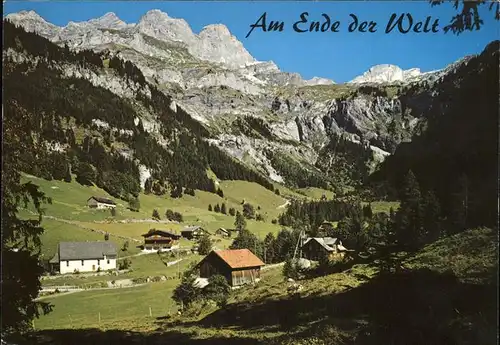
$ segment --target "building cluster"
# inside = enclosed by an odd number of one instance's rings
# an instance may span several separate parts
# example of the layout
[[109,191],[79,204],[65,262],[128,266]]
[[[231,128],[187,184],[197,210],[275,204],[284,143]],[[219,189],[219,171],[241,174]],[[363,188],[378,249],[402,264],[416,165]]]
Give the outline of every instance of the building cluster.
[[[117,266],[117,249],[113,242],[106,241],[68,242],[61,242],[54,256],[49,262],[51,270],[61,274],[83,272],[94,272],[116,270]],[[257,283],[260,279],[260,270],[266,264],[248,249],[235,249],[231,250],[213,250],[197,264],[200,274],[198,281],[199,286],[207,285],[207,279],[214,275],[221,275],[226,278],[230,286],[237,287],[242,285]],[[141,247],[146,251],[169,251],[179,247],[178,243],[181,238],[188,240],[198,240],[203,236],[212,234],[201,226],[188,226],[181,230],[179,235],[176,231],[153,229],[142,235],[144,241]],[[342,257],[351,250],[344,247],[340,239],[331,237],[301,237],[300,242],[300,256],[304,259],[312,261],[319,261],[323,256],[332,259]],[[87,200],[88,207],[99,209],[107,209],[116,207],[116,203],[109,199],[93,196]],[[220,228],[214,234],[223,237],[231,237],[237,235],[237,230]]]

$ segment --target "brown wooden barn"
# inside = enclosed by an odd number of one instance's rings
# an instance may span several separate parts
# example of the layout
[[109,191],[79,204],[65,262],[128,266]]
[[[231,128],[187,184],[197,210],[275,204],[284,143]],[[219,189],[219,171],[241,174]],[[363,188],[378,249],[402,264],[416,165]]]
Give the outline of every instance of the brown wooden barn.
[[181,236],[171,232],[162,230],[152,229],[147,233],[142,235],[144,238],[144,243],[143,247],[147,250],[155,250],[168,249],[172,247],[179,240]]
[[235,287],[247,284],[252,284],[260,280],[260,270],[264,263],[248,249],[236,249],[232,250],[222,250],[210,252],[197,266],[200,270],[200,278],[207,278],[219,274],[224,276],[227,280],[230,286]]

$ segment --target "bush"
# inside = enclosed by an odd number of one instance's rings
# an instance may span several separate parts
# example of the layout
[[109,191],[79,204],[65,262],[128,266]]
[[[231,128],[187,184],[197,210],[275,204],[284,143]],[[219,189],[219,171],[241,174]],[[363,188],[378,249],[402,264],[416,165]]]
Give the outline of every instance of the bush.
[[135,212],[139,212],[140,207],[140,203],[138,198],[131,198],[129,201],[129,208],[130,210]]
[[196,277],[192,269],[188,269],[183,275],[180,283],[174,290],[172,295],[172,299],[178,304],[185,308],[189,308],[194,302],[198,300],[202,297],[200,288],[194,286],[194,284]]
[[123,270],[128,269],[131,265],[131,261],[127,258],[124,259],[119,262],[119,270]]
[[165,217],[169,220],[173,220],[174,213],[171,209],[167,209],[165,215]]
[[201,255],[206,255],[210,252],[212,248],[212,244],[209,236],[208,235],[204,235],[200,240],[198,248],[198,253]]
[[174,212],[172,220],[175,221],[179,222],[183,222],[183,218],[182,214],[178,212]]
[[208,284],[203,290],[203,296],[208,299],[215,301],[219,307],[226,307],[227,303],[231,289],[225,277],[221,275],[212,275],[208,280]]
[[293,280],[299,279],[299,269],[298,271],[296,260],[294,260],[290,258],[288,258],[285,262],[282,273],[285,279],[290,278],[295,279]]
[[248,203],[245,203],[243,206],[243,212],[242,212],[244,217],[248,219],[252,219],[255,218],[255,213],[254,209],[252,205]]

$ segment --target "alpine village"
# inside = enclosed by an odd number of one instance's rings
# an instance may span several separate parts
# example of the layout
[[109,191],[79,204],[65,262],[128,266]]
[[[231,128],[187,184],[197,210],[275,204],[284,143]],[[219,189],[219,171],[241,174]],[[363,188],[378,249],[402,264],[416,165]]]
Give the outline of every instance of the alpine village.
[[465,56],[441,70],[413,75],[405,79],[382,79],[398,66],[384,65],[385,72],[368,72],[348,83],[337,84],[324,78],[302,79],[299,74],[281,71],[272,61],[256,61],[223,24],[209,25],[196,35],[185,21],[158,10],[149,10],[137,24],[126,23],[112,13],[87,21],[57,27],[32,10],[4,15],[3,82],[2,253],[2,344],[287,344],[480,345],[497,344],[498,199],[497,184],[499,41],[491,42],[476,55]]

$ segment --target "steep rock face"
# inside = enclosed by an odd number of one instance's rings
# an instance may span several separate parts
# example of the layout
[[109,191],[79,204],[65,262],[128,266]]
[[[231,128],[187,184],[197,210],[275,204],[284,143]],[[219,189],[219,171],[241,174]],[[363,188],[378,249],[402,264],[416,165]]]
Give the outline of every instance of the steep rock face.
[[199,41],[198,45],[192,48],[194,55],[201,59],[218,63],[234,68],[247,65],[255,62],[255,60],[236,37],[231,34],[226,26],[221,24],[207,25],[199,34]]
[[[440,71],[423,73],[418,69],[403,70],[393,65],[376,65],[362,76],[347,84],[335,84],[332,80],[316,77],[305,81],[298,73],[282,72],[273,61],[257,62],[223,24],[209,25],[198,34],[193,33],[187,22],[154,9],[145,14],[137,24],[127,24],[111,13],[87,22],[69,24],[62,28],[48,23],[34,12],[23,12],[7,15],[8,19],[61,45],[66,44],[75,50],[94,49],[109,57],[116,55],[137,65],[146,78],[174,99],[178,105],[211,131],[217,144],[235,157],[250,164],[276,181],[281,181],[270,161],[261,151],[274,150],[301,157],[306,164],[315,165],[317,158],[317,152],[329,143],[335,134],[342,134],[349,140],[369,147],[380,161],[401,142],[409,140],[433,95],[432,88],[434,83],[439,83],[443,76],[454,71],[467,62],[467,58]],[[102,86],[123,97],[133,98],[134,90],[118,81],[70,69],[68,74],[88,79],[95,85]],[[143,126],[149,133],[158,130],[154,119],[143,119]],[[261,128],[252,128],[252,121],[245,122],[247,117],[262,121]],[[389,92],[387,86],[397,91]]]

